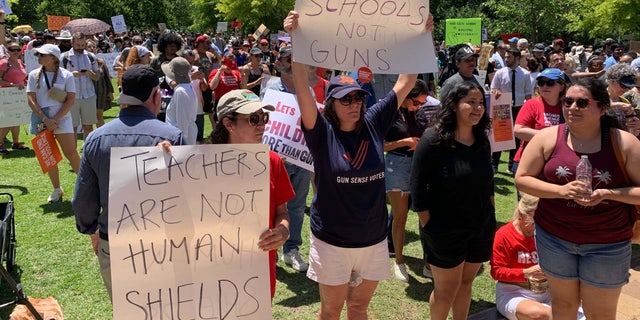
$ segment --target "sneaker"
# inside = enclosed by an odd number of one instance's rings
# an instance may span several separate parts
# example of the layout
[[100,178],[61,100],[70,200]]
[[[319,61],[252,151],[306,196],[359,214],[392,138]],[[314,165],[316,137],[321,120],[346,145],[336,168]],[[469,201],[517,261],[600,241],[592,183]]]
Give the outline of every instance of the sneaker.
[[423,275],[424,277],[433,279],[433,276],[430,267],[428,265],[424,265],[423,270]]
[[285,263],[285,264],[289,265],[295,270],[301,272],[307,271],[309,265],[301,258],[299,253],[297,249],[293,249],[286,253],[283,253],[282,259]]
[[4,154],[9,154],[9,151],[5,148],[3,144],[0,143],[0,154],[6,155]]
[[52,193],[48,198],[48,202],[51,203],[61,201],[62,197],[64,193],[62,189],[60,188],[55,188]]
[[403,263],[400,264],[394,263],[394,268],[395,278],[403,282],[408,282],[409,280],[409,276],[406,269],[406,265]]
[[26,147],[23,143],[13,143],[12,145],[12,149],[17,150],[27,150],[30,148]]

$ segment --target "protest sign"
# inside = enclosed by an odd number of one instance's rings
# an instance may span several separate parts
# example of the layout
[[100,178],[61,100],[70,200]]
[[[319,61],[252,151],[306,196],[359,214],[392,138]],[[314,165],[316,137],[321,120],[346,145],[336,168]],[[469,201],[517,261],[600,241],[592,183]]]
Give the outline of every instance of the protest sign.
[[174,146],[170,155],[158,147],[111,148],[109,199],[109,242],[113,289],[113,319],[271,319],[271,306],[268,253],[259,249],[257,245],[259,235],[269,228],[270,161],[267,146],[261,144]]
[[463,43],[470,43],[476,45],[481,45],[482,40],[481,18],[465,18],[461,19],[446,19],[445,29],[445,40],[446,44],[451,46]]
[[255,40],[259,40],[262,36],[268,34],[268,33],[270,30],[263,24],[261,24],[252,36]]
[[437,68],[433,44],[432,34],[424,29],[429,15],[429,0],[373,1],[347,1],[335,3],[328,1],[306,0],[296,0],[295,9],[299,14],[299,27],[294,30],[292,36],[295,41],[293,48],[293,59],[304,64],[345,71],[355,71],[364,66],[376,73],[391,74],[436,72]]
[[0,0],[0,8],[3,9],[5,15],[13,14],[12,10],[9,5],[8,0]]
[[162,33],[163,32],[167,29],[166,23],[157,23],[158,27]]
[[127,32],[127,28],[124,17],[123,15],[119,15],[117,16],[113,16],[111,17],[113,29],[116,34],[122,33],[126,33]]
[[227,31],[228,27],[228,22],[217,22],[216,33],[223,33]]
[[502,94],[498,100],[494,94],[491,94],[489,113],[492,119],[492,128],[489,134],[492,152],[515,149],[515,139],[513,127],[513,119],[511,107],[511,94]]
[[46,173],[55,166],[62,160],[62,156],[59,149],[52,132],[46,129],[42,131],[31,140],[32,146],[37,159],[43,172]]
[[[301,127],[300,112],[296,97],[291,94],[269,89],[265,92],[262,102],[275,106],[275,111],[271,112],[269,121],[265,127],[262,142],[270,146],[271,150],[277,153],[287,161],[313,172],[313,158],[307,147]],[[323,106],[318,103],[320,109]]]
[[59,31],[66,24],[70,21],[71,21],[71,17],[69,16],[59,16],[47,15],[47,21],[48,29],[51,30],[55,30]]
[[26,90],[20,90],[15,87],[7,87],[5,88],[0,88],[0,128],[23,125],[30,123],[30,117],[32,112],[28,104]]

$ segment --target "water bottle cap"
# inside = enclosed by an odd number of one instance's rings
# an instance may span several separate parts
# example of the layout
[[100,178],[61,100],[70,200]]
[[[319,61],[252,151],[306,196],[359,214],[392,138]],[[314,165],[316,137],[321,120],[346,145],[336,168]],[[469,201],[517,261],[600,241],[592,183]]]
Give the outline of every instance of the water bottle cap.
[[582,154],[581,159],[588,159],[588,155],[583,155]]

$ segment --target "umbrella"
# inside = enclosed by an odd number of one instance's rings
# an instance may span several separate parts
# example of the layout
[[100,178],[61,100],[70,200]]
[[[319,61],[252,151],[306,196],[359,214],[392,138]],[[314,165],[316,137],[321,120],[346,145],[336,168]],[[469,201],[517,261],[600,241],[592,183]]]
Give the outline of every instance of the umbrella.
[[17,33],[21,33],[19,32],[25,33],[33,31],[33,28],[29,25],[19,25],[12,29],[12,32]]
[[81,18],[70,21],[61,28],[61,30],[68,30],[72,33],[81,32],[87,35],[91,35],[108,31],[111,27],[110,25],[98,19],[90,18]]

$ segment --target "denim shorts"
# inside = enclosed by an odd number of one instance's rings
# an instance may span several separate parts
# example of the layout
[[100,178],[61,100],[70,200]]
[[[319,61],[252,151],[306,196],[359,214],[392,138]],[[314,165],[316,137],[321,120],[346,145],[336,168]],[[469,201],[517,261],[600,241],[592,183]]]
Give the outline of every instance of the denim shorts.
[[548,233],[536,225],[535,230],[535,240],[541,268],[548,275],[565,280],[577,280],[591,286],[604,289],[615,289],[624,286],[629,280],[629,273],[631,254],[631,242],[627,241],[605,244],[575,244],[561,239]]
[[387,153],[385,157],[385,178],[386,190],[387,192],[394,191],[399,191],[407,193],[410,191],[410,181],[412,158],[411,156],[403,156],[390,153]]

